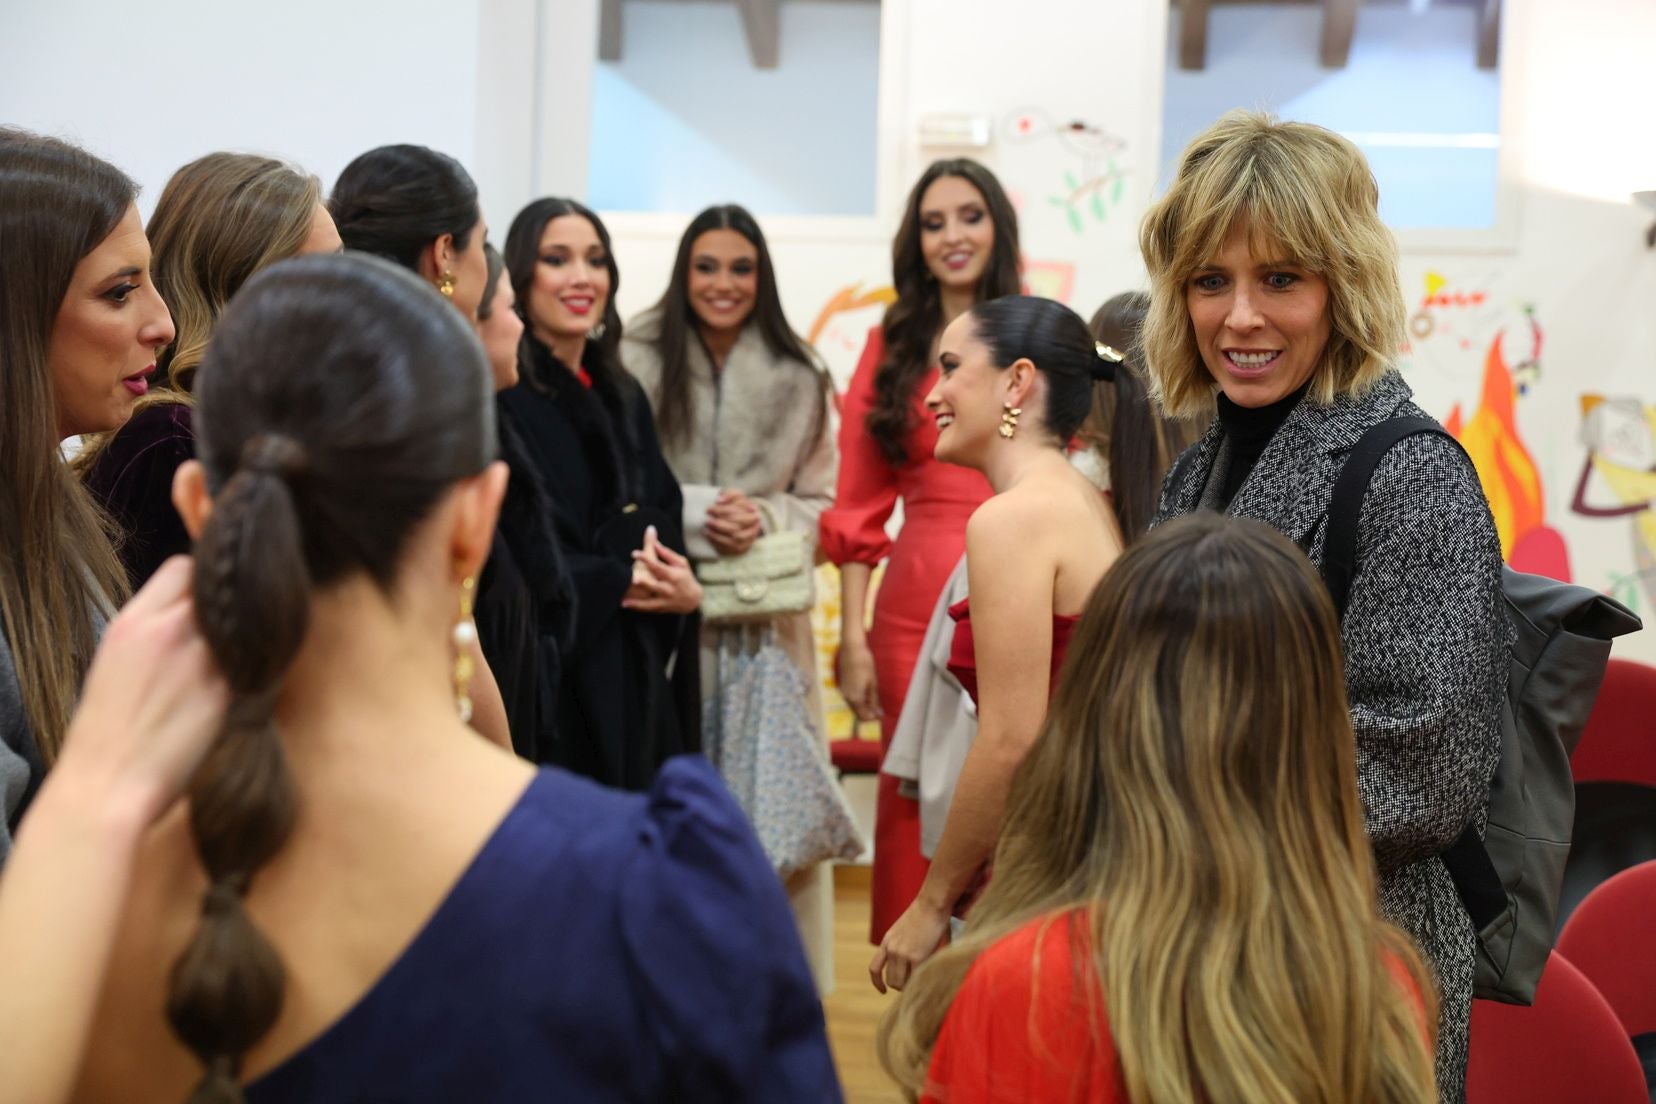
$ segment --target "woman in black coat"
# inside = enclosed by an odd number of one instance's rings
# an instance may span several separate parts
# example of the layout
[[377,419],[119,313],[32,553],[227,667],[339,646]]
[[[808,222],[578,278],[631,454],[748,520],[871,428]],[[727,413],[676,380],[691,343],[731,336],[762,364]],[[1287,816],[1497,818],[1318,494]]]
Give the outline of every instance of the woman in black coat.
[[666,757],[700,748],[697,637],[701,591],[683,553],[681,492],[661,453],[647,400],[617,357],[622,327],[613,297],[619,278],[605,228],[595,214],[572,200],[547,198],[531,203],[513,220],[504,249],[507,269],[527,331],[520,348],[519,385],[501,395],[501,408],[539,472],[576,595],[575,630],[555,702],[554,740],[538,757],[611,785],[635,790],[646,786]]
[[[1367,428],[1392,417],[1425,417],[1392,361],[1403,345],[1405,309],[1396,275],[1396,244],[1379,218],[1374,178],[1357,147],[1323,128],[1233,112],[1191,143],[1171,188],[1146,216],[1140,239],[1153,286],[1144,347],[1163,405],[1176,417],[1216,416],[1200,441],[1176,463],[1163,489],[1157,521],[1205,508],[1264,521],[1294,540],[1320,568],[1334,483],[1347,455]],[[1346,680],[1357,746],[1358,780],[1379,872],[1381,911],[1415,940],[1431,966],[1441,994],[1437,1074],[1443,1101],[1463,1099],[1476,945],[1473,923],[1440,856],[1470,825],[1482,832],[1497,755],[1510,642],[1500,590],[1501,554],[1494,524],[1474,469],[1456,445],[1433,434],[1403,439],[1379,463],[1362,504],[1355,571],[1342,622]]]

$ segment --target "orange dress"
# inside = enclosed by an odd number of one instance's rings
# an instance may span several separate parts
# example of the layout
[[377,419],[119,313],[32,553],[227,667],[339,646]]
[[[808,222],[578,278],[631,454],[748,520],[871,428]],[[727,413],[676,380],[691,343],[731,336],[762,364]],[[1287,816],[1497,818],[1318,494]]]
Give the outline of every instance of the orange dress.
[[[933,1052],[921,1100],[925,1104],[1128,1104],[1098,975],[1090,960],[1082,964],[1081,977],[1077,977],[1077,955],[1091,956],[1090,926],[1080,909],[1036,919],[992,944],[973,963],[947,1014]],[[1421,995],[1400,961],[1388,954],[1388,966],[1419,1012],[1422,1038],[1430,1037]]]
[[[889,745],[934,606],[949,576],[964,554],[966,521],[992,491],[982,473],[938,462],[932,456],[938,432],[923,403],[939,374],[935,365],[919,383],[911,399],[918,422],[906,441],[909,462],[895,467],[881,452],[864,424],[874,399],[874,375],[884,355],[883,330],[874,327],[844,398],[839,439],[840,461],[835,504],[820,517],[820,542],[825,556],[834,563],[888,564],[877,595],[869,637],[880,697],[882,747]],[[900,796],[896,778],[881,774],[876,815],[871,938],[875,944],[916,897],[928,865],[920,851],[918,802]],[[885,527],[899,498],[903,501],[903,525],[894,542],[888,538]]]

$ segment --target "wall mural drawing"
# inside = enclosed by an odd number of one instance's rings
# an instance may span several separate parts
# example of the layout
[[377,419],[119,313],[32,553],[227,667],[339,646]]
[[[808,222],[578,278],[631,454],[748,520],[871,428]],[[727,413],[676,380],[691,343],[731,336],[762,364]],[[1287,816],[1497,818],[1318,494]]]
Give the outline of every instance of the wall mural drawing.
[[1497,527],[1504,558],[1514,569],[1569,581],[1572,577],[1568,548],[1561,533],[1546,522],[1545,495],[1541,473],[1517,425],[1517,400],[1540,379],[1543,334],[1531,307],[1524,306],[1522,324],[1496,331],[1485,352],[1483,381],[1477,408],[1466,418],[1457,402],[1443,423],[1462,444],[1475,464]]
[[1612,574],[1607,592],[1637,613],[1641,612],[1639,598],[1641,590],[1649,608],[1656,609],[1656,405],[1632,396],[1608,397],[1586,393],[1580,398],[1582,419],[1580,439],[1587,451],[1570,509],[1578,516],[1595,519],[1630,519],[1632,523],[1632,572]]
[[1123,199],[1126,168],[1119,157],[1127,147],[1126,140],[1095,124],[1079,119],[1056,121],[1040,107],[1028,107],[1010,113],[1003,122],[1002,133],[1011,144],[1052,141],[1076,163],[1063,171],[1061,187],[1045,197],[1048,204],[1063,211],[1070,229],[1077,235],[1083,234],[1090,223],[1103,223]]

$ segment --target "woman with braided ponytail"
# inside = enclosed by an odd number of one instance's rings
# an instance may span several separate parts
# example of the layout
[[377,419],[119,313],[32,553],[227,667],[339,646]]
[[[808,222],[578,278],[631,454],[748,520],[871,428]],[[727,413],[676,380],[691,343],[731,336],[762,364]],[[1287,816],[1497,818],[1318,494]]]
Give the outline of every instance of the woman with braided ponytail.
[[[995,493],[970,518],[965,535],[969,598],[948,609],[955,623],[948,666],[978,708],[978,730],[962,765],[940,839],[918,896],[886,934],[869,968],[876,988],[903,988],[912,969],[935,951],[948,930],[951,914],[963,913],[996,845],[1013,775],[1039,735],[1071,633],[1093,588],[1124,547],[1146,529],[1168,458],[1158,439],[1144,384],[1116,349],[1096,342],[1084,321],[1063,304],[1032,296],[1010,296],[977,304],[944,330],[940,343],[941,376],[925,400],[939,429],[935,458],[983,472]],[[1106,436],[1110,491],[1103,493],[1067,456],[1072,443],[1097,406],[1107,402],[1112,412]]]
[[144,842],[78,1087],[77,1099],[230,1101],[433,1100],[838,1100],[819,1007],[782,892],[740,811],[702,760],[670,762],[648,794],[624,795],[520,760],[466,734],[471,598],[504,490],[489,369],[470,322],[405,269],[352,255],[293,258],[255,275],[219,322],[197,388],[198,461],[182,469],[175,499],[196,543],[195,614],[232,695],[225,724],[192,781],[188,807],[160,820]]

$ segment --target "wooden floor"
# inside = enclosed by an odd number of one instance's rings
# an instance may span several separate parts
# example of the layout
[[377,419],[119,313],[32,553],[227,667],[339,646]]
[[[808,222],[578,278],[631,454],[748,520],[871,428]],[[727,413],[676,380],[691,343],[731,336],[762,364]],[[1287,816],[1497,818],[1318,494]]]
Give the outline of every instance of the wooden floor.
[[879,994],[870,983],[866,969],[874,949],[868,942],[870,898],[868,866],[839,866],[835,873],[835,990],[824,1002],[830,1042],[847,1104],[899,1104],[904,1099],[880,1067],[874,1048],[875,1029],[892,996]]

